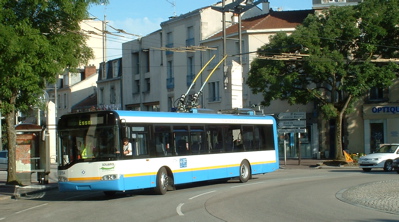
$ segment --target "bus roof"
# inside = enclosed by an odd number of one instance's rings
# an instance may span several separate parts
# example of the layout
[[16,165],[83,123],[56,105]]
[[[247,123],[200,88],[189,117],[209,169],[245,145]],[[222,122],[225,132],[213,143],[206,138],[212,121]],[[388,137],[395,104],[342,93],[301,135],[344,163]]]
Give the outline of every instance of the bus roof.
[[226,124],[230,123],[251,124],[274,124],[275,120],[273,116],[253,115],[246,115],[224,114],[198,113],[187,113],[165,112],[136,111],[117,110],[112,112],[114,112],[118,115],[120,119],[124,119],[128,122],[155,123],[196,123],[200,124],[203,123]]

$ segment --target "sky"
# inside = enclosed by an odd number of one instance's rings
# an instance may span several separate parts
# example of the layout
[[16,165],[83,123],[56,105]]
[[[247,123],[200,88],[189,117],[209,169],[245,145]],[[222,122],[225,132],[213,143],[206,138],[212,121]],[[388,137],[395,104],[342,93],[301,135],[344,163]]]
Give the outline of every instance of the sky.
[[[106,20],[110,26],[118,29],[122,29],[128,33],[144,36],[159,29],[162,22],[167,21],[170,17],[175,15],[178,16],[203,7],[209,6],[222,1],[220,0],[154,0],[150,1],[128,0],[108,0],[109,4],[105,5],[91,6],[89,9],[89,15],[100,20]],[[126,35],[125,33],[124,37],[116,37],[118,36],[107,35],[107,60],[118,58],[122,57],[122,43],[136,39],[131,35]],[[293,10],[312,9],[312,0],[269,0],[271,9],[275,10],[279,9],[284,11]],[[120,35],[121,35],[107,25],[107,31]]]

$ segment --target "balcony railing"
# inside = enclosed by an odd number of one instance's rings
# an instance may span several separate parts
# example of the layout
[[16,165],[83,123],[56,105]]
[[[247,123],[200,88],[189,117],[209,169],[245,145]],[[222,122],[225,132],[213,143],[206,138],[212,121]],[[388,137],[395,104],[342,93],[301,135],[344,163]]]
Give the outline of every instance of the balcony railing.
[[[167,45],[166,43],[166,48],[173,48],[174,46],[174,44],[172,43],[168,43]],[[166,53],[165,51],[166,55],[173,55],[173,51],[166,51]]]
[[186,40],[186,46],[188,47],[196,45],[195,44],[195,39],[194,38],[190,38]]
[[174,77],[169,78],[165,79],[167,80],[167,89],[174,89]]

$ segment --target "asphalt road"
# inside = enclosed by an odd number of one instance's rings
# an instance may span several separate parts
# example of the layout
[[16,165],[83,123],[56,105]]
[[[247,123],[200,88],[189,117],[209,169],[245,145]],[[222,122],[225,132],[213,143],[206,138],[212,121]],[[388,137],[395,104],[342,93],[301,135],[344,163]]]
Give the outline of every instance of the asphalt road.
[[[272,173],[256,176],[247,183],[243,184],[233,180],[226,183],[203,183],[186,186],[162,196],[154,195],[148,191],[140,191],[121,193],[111,198],[105,196],[100,192],[81,193],[77,192],[67,193],[61,193],[56,190],[40,192],[15,200],[11,199],[0,201],[0,220],[7,221],[97,221],[213,221],[335,221],[397,221],[399,217],[399,210],[394,201],[390,196],[399,191],[391,188],[392,184],[399,184],[399,175],[395,172],[385,172],[376,170],[366,173],[357,168],[304,168],[302,169],[281,169]],[[375,193],[376,188],[382,191],[387,203],[392,203],[392,212],[371,207],[366,204],[382,201],[371,194]],[[359,198],[367,200],[364,204],[353,199]]]

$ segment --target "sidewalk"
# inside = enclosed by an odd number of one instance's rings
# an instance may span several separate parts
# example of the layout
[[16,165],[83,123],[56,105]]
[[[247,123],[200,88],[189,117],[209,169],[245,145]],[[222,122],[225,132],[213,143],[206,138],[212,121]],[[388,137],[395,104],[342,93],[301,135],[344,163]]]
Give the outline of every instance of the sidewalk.
[[316,168],[339,167],[343,167],[347,168],[350,167],[354,168],[358,168],[358,166],[354,164],[348,164],[341,162],[336,162],[331,160],[323,159],[300,159],[302,160],[296,159],[288,159],[285,161],[284,159],[280,159],[280,169],[297,169]]
[[7,177],[7,171],[0,171],[0,201],[6,199],[17,199],[21,197],[28,196],[28,195],[44,191],[50,189],[54,189],[58,188],[57,167],[57,165],[53,164],[52,163],[49,178],[49,183],[47,184],[40,184],[37,180],[37,174],[35,173],[34,172],[31,176],[31,184],[24,186],[10,185],[6,185]]

